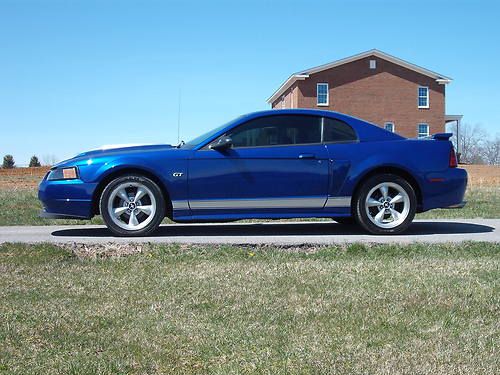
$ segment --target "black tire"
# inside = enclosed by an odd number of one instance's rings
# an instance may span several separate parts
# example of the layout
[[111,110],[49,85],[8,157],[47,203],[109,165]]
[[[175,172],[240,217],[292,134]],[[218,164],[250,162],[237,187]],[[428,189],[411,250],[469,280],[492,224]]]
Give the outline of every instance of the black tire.
[[[154,232],[159,226],[165,216],[166,210],[166,206],[165,199],[161,190],[155,182],[148,178],[140,175],[130,174],[121,176],[111,181],[104,189],[99,202],[101,215],[108,228],[115,236],[126,237],[148,236]],[[116,224],[108,211],[108,207],[109,201],[113,192],[119,185],[128,184],[129,182],[131,185],[139,184],[149,189],[154,198],[155,205],[154,203],[155,210],[148,224],[138,230],[125,229]],[[149,204],[153,205],[153,201],[151,199]]]
[[[380,235],[397,234],[404,232],[410,225],[414,218],[416,211],[417,201],[415,191],[409,182],[403,178],[399,176],[391,174],[384,174],[371,177],[364,181],[362,183],[361,187],[354,198],[354,203],[353,210],[356,221],[367,231],[372,234]],[[384,183],[394,184],[398,185],[406,192],[408,200],[408,209],[406,218],[399,224],[391,228],[384,228],[377,225],[368,217],[367,210],[370,210],[374,208],[367,208],[365,205],[367,201],[368,195],[372,189]],[[377,209],[381,212],[380,208],[375,207],[375,211]],[[391,225],[389,224],[381,223],[380,225]]]
[[354,218],[352,217],[336,217],[332,219],[339,224],[346,225],[353,225],[357,224]]

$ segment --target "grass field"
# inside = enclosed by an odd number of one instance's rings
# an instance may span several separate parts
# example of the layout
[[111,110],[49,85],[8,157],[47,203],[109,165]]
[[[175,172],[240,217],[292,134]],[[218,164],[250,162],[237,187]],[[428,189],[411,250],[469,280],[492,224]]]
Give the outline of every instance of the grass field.
[[500,266],[500,244],[465,243],[461,246],[444,245],[374,246],[356,245],[318,248],[280,249],[275,248],[146,246],[132,249],[141,253],[132,256],[110,258],[93,248],[77,248],[74,253],[51,245],[30,246],[7,244],[0,246],[0,373],[17,374],[105,374],[206,373],[319,374],[500,374],[499,346]]
[[[37,198],[37,184],[46,172],[46,168],[32,169],[26,168],[25,170],[19,169],[12,171],[0,170],[0,212],[0,225],[41,225],[64,224],[102,224],[102,218],[96,217],[90,221],[70,220],[54,220],[42,219],[37,216],[41,209],[41,205]],[[466,199],[468,203],[464,209],[456,210],[434,210],[417,216],[417,218],[500,218],[500,167],[486,166],[467,166],[469,177],[469,188],[466,194]]]

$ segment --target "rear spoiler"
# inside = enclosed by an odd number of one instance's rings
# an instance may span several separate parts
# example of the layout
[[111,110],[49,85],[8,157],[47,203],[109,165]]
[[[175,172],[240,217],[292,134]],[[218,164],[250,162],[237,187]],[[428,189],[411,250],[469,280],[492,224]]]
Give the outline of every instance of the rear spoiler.
[[451,133],[437,133],[432,136],[432,139],[437,140],[442,140],[446,141],[450,139],[451,138],[453,134]]

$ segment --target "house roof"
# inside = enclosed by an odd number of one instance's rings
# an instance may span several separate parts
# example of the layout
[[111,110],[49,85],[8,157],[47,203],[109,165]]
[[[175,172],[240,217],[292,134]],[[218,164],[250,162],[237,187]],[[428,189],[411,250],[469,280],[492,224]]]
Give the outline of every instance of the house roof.
[[287,90],[291,87],[291,85],[297,81],[306,79],[312,74],[345,64],[368,57],[373,56],[377,57],[417,72],[435,79],[440,84],[447,84],[451,82],[451,78],[424,68],[393,56],[376,49],[372,49],[352,56],[308,69],[292,74],[267,100],[268,103],[272,103]]

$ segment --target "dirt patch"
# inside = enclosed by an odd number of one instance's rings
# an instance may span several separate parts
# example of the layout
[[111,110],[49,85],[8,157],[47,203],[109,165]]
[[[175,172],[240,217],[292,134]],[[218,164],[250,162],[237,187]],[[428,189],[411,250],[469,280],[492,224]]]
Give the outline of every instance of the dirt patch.
[[143,253],[147,249],[151,247],[147,244],[133,243],[118,244],[119,243],[111,243],[97,244],[89,244],[79,243],[63,244],[60,246],[69,251],[78,258],[83,259],[92,259],[116,257],[128,256],[130,255]]
[[7,190],[16,189],[35,189],[46,174],[50,168],[48,167],[41,167],[37,168],[22,168],[4,169],[0,169],[0,189],[9,189]]
[[[58,245],[70,252],[79,259],[93,259],[116,258],[138,254],[154,252],[158,245],[151,243],[115,243],[111,242],[102,244],[90,244],[73,242],[68,244]],[[314,254],[321,250],[329,247],[329,245],[276,245],[264,244],[260,245],[248,244],[243,244],[239,245],[230,245],[231,248],[243,250],[246,254],[246,256],[251,257],[255,256],[257,252],[266,252],[274,250],[278,250],[285,253],[291,253]],[[206,253],[206,245],[190,244],[176,244],[172,245],[178,253],[189,252],[195,252]],[[336,244],[336,248],[344,252],[353,247],[351,244]],[[228,245],[211,245],[211,250],[216,251],[218,250],[227,249]],[[375,244],[370,243],[362,245],[363,250],[369,248]]]
[[466,169],[468,173],[469,182],[469,187],[500,187],[500,166],[484,165],[460,165],[460,167]]

